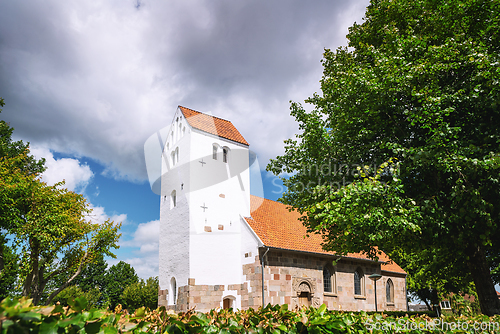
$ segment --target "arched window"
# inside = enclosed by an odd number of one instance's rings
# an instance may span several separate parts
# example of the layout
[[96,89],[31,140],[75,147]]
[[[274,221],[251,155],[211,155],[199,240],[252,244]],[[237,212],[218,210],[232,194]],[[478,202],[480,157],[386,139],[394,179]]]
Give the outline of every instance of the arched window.
[[334,293],[335,291],[335,274],[334,270],[331,265],[330,266],[329,264],[324,267],[323,272],[323,280],[324,292],[329,293]]
[[394,303],[394,286],[392,280],[389,278],[386,283],[386,297],[387,303]]
[[176,162],[175,151],[173,151],[172,150],[171,155],[172,166],[175,166]]
[[223,149],[223,162],[226,163],[228,162],[228,153],[229,149],[225,147]]
[[217,160],[218,149],[217,145],[213,145],[213,152],[212,154],[213,160]]
[[176,208],[176,192],[174,189],[171,194],[171,204],[170,208],[173,209],[175,206]]
[[359,267],[354,273],[354,294],[357,295],[364,295],[364,277],[363,273]]
[[171,296],[172,296],[171,305],[175,305],[177,300],[177,290],[175,277],[172,277],[171,280],[170,285],[172,293]]
[[175,151],[175,153],[176,165],[179,161],[179,147],[177,147]]

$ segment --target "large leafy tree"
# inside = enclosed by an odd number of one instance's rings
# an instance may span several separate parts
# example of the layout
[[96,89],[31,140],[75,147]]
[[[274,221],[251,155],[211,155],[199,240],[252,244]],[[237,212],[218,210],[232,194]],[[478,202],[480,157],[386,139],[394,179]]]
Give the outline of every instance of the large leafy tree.
[[498,262],[500,233],[500,23],[500,7],[497,0],[371,0],[363,24],[353,24],[348,33],[349,47],[324,51],[324,73],[321,83],[322,95],[317,94],[305,101],[315,106],[309,113],[299,103],[292,103],[291,110],[303,131],[296,138],[285,141],[285,154],[271,161],[267,168],[276,174],[291,173],[284,181],[288,188],[281,201],[308,213],[305,222],[309,230],[325,234],[325,248],[339,252],[365,252],[374,258],[380,249],[403,261],[417,279],[416,285],[425,286],[425,277],[439,279],[439,286],[456,289],[467,288],[469,280],[474,282],[482,312],[489,315],[500,313],[500,307],[490,272]]
[[[20,157],[14,161],[15,166],[28,174],[34,174],[42,172],[45,170],[44,164],[46,160],[42,159],[38,160],[28,154],[29,150],[29,143],[25,143],[20,140],[15,142],[12,138],[13,129],[9,124],[0,119],[0,163],[9,158]],[[0,290],[0,296],[4,296],[13,291],[14,284],[17,278],[18,264],[17,265],[16,255],[13,251],[12,247],[7,246],[9,239],[6,233],[10,227],[12,227],[11,221],[7,212],[1,211],[6,207],[0,205]],[[0,98],[0,113],[2,111],[1,107],[5,106],[4,98]],[[0,197],[0,201],[5,202],[12,199]]]
[[75,279],[88,264],[93,262],[94,258],[102,254],[114,256],[110,249],[116,248],[119,235],[118,231],[120,226],[109,220],[101,224],[92,222],[88,216],[90,210],[84,197],[61,187],[62,183],[50,186],[43,182],[35,175],[30,175],[16,167],[24,157],[19,157],[5,159],[0,162],[0,199],[0,205],[4,214],[2,218],[9,220],[8,232],[20,258],[20,279],[22,283],[22,295],[31,297],[36,305],[40,302],[48,283],[62,273],[68,273],[68,279],[52,291],[46,301],[48,303]]
[[[84,197],[62,187],[63,183],[50,186],[40,180],[39,173],[44,170],[43,159],[39,161],[29,154],[28,144],[12,140],[12,128],[2,120],[0,127],[0,275],[5,276],[8,268],[16,268],[12,262],[16,260],[19,270],[17,280],[22,284],[22,295],[31,297],[37,305],[45,294],[47,304],[74,280],[88,264],[101,255],[114,256],[110,249],[117,248],[120,225],[110,221],[100,224],[93,222],[89,219],[90,209]],[[67,279],[49,291],[50,283],[63,273],[67,274]],[[8,264],[6,255],[12,250],[6,246],[7,238],[11,239],[11,243],[17,256],[10,256]],[[0,98],[0,106],[4,106],[4,101]]]

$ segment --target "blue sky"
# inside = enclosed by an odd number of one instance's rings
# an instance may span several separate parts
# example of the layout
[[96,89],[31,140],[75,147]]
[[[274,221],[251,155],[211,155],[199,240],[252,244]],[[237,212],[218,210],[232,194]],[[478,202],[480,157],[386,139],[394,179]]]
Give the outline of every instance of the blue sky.
[[15,128],[14,138],[30,142],[33,154],[47,159],[47,170],[42,177],[50,184],[65,179],[67,188],[84,194],[94,209],[94,219],[99,222],[108,218],[123,222],[118,259],[108,261],[112,264],[120,260],[130,263],[141,277],[146,278],[158,274],[158,238],[159,198],[149,188],[143,145],[151,135],[169,125],[178,105],[230,119],[259,157],[266,198],[277,199],[280,190],[263,170],[269,160],[283,153],[283,141],[298,133],[298,126],[289,113],[290,101],[302,102],[320,89],[322,54],[325,48],[334,49],[347,43],[345,36],[353,22],[361,22],[369,0],[318,0],[312,3],[299,0],[210,1],[206,0],[113,0],[109,1],[59,0],[4,1],[0,13],[0,95],[6,102],[0,117]]
[[[155,245],[158,234],[159,206],[160,201],[159,196],[152,191],[148,181],[134,182],[112,178],[106,172],[106,167],[97,161],[89,158],[47,151],[32,145],[32,151],[38,158],[46,157],[48,169],[44,176],[45,181],[52,183],[65,179],[71,189],[84,194],[95,210],[99,221],[109,218],[116,222],[122,222],[120,244],[120,248],[114,251],[117,259],[107,258],[109,265],[114,264],[121,260],[132,264],[140,276],[144,278],[157,275],[157,246]],[[277,201],[284,189],[280,179],[261,169],[260,174],[252,176],[251,189],[252,194]],[[62,165],[70,163],[78,164],[79,168],[73,167],[72,171],[76,171],[86,179],[79,181]],[[56,175],[52,175],[52,170]],[[68,175],[68,179],[63,178]]]

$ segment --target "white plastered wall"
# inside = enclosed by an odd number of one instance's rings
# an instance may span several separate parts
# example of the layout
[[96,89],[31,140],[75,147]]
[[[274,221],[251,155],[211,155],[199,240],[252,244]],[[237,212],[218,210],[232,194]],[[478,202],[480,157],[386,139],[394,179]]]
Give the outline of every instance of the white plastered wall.
[[[190,138],[189,134],[190,130],[189,126],[178,109],[171,125],[164,148],[162,159],[162,165],[160,211],[159,266],[159,277],[160,289],[169,289],[169,305],[173,304],[171,285],[171,278],[175,277],[177,288],[188,284],[189,272],[189,195],[185,191],[189,183],[189,154]],[[171,194],[174,189],[176,193],[176,206],[172,208],[172,199]],[[173,161],[172,152],[178,152],[174,157],[175,161]]]
[[[201,132],[193,131],[191,135],[191,160],[196,162],[191,165],[190,176],[191,182],[190,197],[190,274],[194,279],[197,285],[235,284],[241,282],[241,259],[240,255],[241,243],[241,227],[239,220],[241,215],[249,215],[249,202],[250,186],[248,164],[248,147]],[[223,162],[222,147],[228,148],[228,163]],[[219,148],[217,159],[213,159],[213,145]]]
[[[240,295],[227,292],[228,285],[243,283],[242,261],[248,261],[242,254],[242,239],[253,238],[247,231],[246,237],[242,237],[242,225],[241,218],[250,216],[250,202],[249,155],[248,146],[230,141],[192,128],[182,116],[181,111],[177,110],[166,140],[162,168],[162,193],[160,209],[160,289],[169,289],[172,276],[176,279],[177,287],[186,286],[189,278],[195,278],[195,285],[225,285],[225,295],[235,296],[234,307],[241,307]],[[171,209],[171,190],[176,190],[176,207]],[[222,148],[228,148],[228,163],[223,162]],[[212,157],[214,143],[219,148],[217,160]],[[178,162],[174,153],[179,149]],[[169,299],[172,294],[169,290]]]

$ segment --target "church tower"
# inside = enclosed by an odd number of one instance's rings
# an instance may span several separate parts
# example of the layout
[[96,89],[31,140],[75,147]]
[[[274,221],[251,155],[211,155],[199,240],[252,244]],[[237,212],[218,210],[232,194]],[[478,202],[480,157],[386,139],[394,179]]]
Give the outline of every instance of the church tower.
[[160,291],[159,304],[178,309],[177,304],[184,304],[181,288],[190,285],[224,285],[242,282],[241,259],[242,226],[240,222],[245,217],[250,217],[250,200],[249,145],[230,121],[179,106],[176,111],[163,148],[161,178],[159,273]]

